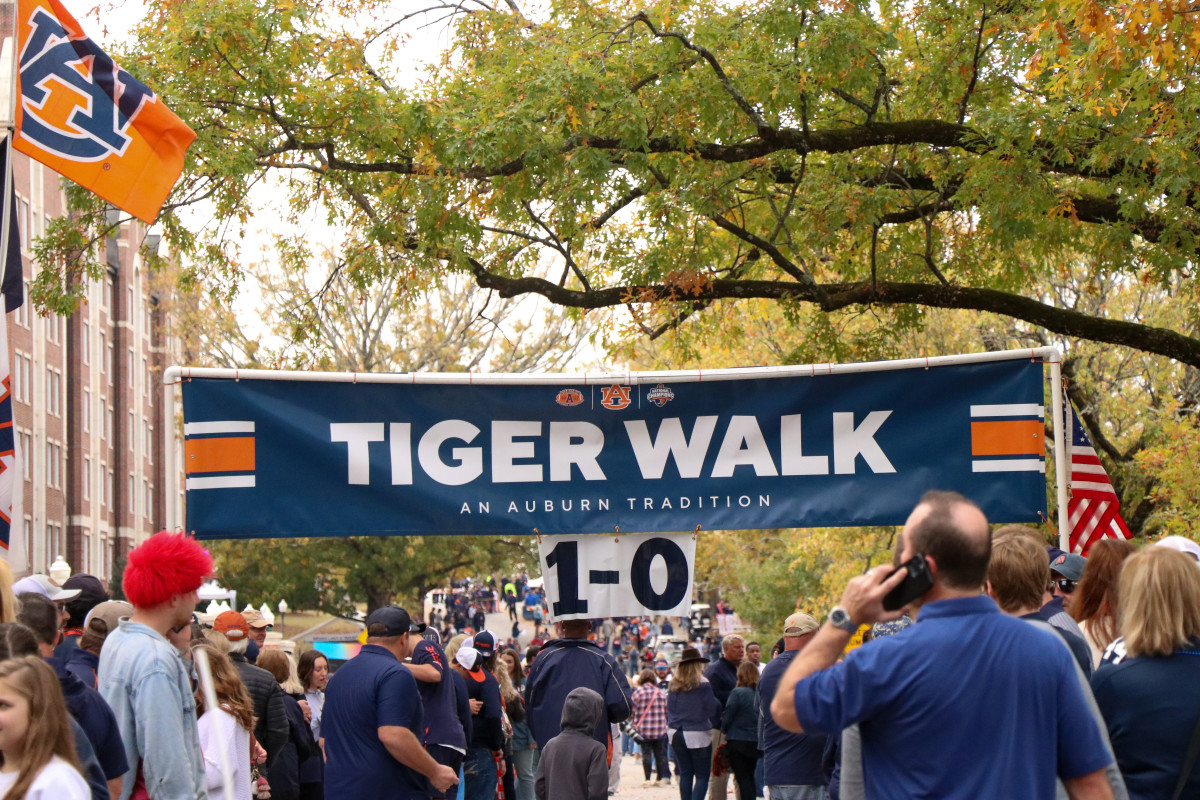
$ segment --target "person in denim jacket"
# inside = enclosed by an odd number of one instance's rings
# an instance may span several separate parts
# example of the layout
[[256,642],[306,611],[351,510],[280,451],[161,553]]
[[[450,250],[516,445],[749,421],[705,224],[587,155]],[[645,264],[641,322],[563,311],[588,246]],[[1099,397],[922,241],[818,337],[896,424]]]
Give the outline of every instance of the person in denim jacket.
[[203,800],[207,797],[205,769],[199,740],[196,709],[191,680],[178,650],[166,639],[168,632],[190,624],[200,584],[213,570],[210,555],[188,536],[164,531],[155,534],[129,554],[122,587],[135,612],[107,637],[99,660],[98,689],[115,714],[131,770],[124,775],[120,800],[147,796],[153,800]]

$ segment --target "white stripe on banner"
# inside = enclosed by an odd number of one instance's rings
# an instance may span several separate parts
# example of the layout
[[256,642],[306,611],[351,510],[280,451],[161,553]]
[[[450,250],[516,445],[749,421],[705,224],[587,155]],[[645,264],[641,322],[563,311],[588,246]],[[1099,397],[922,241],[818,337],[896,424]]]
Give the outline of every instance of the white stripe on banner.
[[1045,462],[1039,459],[1006,459],[1002,460],[972,460],[972,472],[1013,472],[1030,471],[1045,472]]
[[1019,416],[1036,416],[1044,419],[1044,406],[1037,404],[983,404],[970,406],[970,413],[972,417],[996,417]]
[[226,433],[255,433],[255,421],[214,421],[212,422],[201,422],[184,424],[184,436],[192,435]]
[[186,479],[186,490],[201,489],[242,488],[254,488],[255,484],[255,475],[238,475],[236,476],[201,477],[190,477]]
[[1097,457],[1094,448],[1086,446],[1071,445],[1070,449],[1072,454],[1075,455]]
[[1083,473],[1101,475],[1107,477],[1106,472],[1101,464],[1088,464],[1080,462],[1071,464],[1071,471],[1074,473]]

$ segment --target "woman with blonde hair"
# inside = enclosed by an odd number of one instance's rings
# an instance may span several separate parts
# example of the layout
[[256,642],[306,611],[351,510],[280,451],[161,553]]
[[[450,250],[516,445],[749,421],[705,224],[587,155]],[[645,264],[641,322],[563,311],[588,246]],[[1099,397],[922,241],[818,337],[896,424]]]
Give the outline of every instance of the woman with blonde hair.
[[1185,755],[1200,719],[1200,569],[1191,557],[1167,548],[1150,547],[1126,559],[1119,578],[1119,624],[1126,655],[1103,663],[1092,678],[1093,693],[1106,723],[1114,753],[1132,800],[1153,800],[1200,796],[1200,771],[1185,772]]
[[212,675],[212,688],[217,701],[217,708],[207,708],[206,690],[197,691],[197,702],[199,737],[205,766],[209,796],[216,798],[223,797],[224,783],[221,748],[225,748],[223,757],[230,760],[235,800],[250,800],[252,795],[251,761],[253,753],[253,734],[255,720],[251,698],[231,659],[211,644],[199,642],[192,646],[193,659],[197,650],[204,649]]
[[59,681],[53,669],[39,656],[29,655],[0,662],[0,751],[3,761],[0,771],[0,796],[5,800],[90,800],[91,792],[82,775]]
[[697,649],[688,647],[683,650],[681,659],[676,666],[668,688],[667,711],[668,735],[676,756],[681,800],[704,800],[708,787],[712,753],[712,730],[719,727],[721,710],[711,686],[703,674],[703,665],[709,662]]
[[1079,623],[1092,654],[1092,668],[1097,667],[1105,650],[1118,636],[1118,579],[1124,561],[1137,550],[1131,542],[1121,539],[1102,539],[1091,546],[1082,577],[1072,594],[1069,613]]
[[17,622],[17,615],[18,611],[16,597],[12,589],[14,581],[11,570],[7,562],[0,560],[0,623],[6,623]]

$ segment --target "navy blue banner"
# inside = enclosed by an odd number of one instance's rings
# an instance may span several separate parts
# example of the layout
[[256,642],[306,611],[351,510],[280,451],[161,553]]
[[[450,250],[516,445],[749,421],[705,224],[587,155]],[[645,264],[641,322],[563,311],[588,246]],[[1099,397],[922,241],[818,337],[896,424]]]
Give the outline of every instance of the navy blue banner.
[[493,533],[502,534],[662,531],[902,524],[922,493],[931,489],[957,490],[977,502],[993,522],[1036,521],[1046,509],[1042,364],[1027,359],[918,369],[712,382],[591,385],[453,385],[363,384],[193,378],[183,383],[188,528],[202,538]]

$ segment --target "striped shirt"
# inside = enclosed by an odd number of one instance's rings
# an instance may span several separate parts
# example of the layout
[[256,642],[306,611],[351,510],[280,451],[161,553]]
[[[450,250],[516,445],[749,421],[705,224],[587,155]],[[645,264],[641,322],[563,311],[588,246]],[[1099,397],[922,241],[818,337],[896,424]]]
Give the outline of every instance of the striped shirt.
[[658,739],[667,733],[667,717],[666,692],[656,685],[646,684],[638,688],[633,694],[633,713],[631,717],[639,733],[648,740]]

